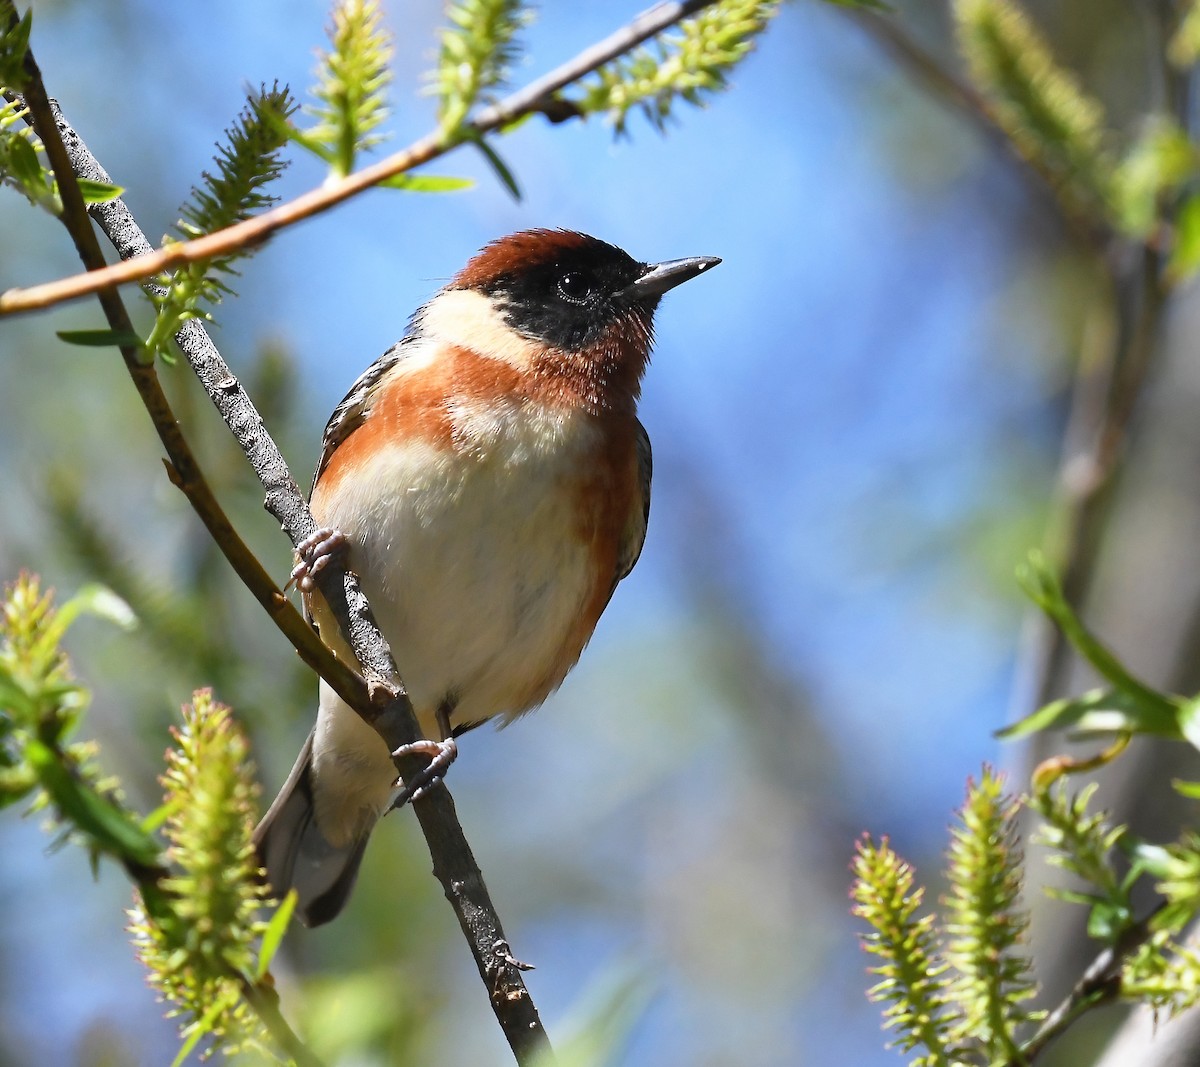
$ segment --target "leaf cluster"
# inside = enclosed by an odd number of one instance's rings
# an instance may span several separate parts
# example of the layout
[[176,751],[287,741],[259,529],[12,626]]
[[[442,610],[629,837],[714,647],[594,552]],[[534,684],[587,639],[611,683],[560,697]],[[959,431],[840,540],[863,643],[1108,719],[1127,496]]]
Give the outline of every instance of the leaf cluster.
[[[269,978],[266,970],[290,919],[293,900],[259,918],[268,901],[250,840],[257,794],[245,739],[227,709],[202,690],[185,710],[183,727],[175,732],[177,747],[167,754],[164,806],[147,818],[139,818],[125,806],[116,781],[101,774],[95,746],[74,740],[88,703],[86,690],[75,681],[60,643],[68,628],[83,613],[95,614],[129,627],[133,621],[126,604],[99,586],[85,589],[58,608],[35,576],[23,575],[7,589],[0,611],[0,808],[31,798],[35,809],[48,808],[61,841],[77,839],[96,861],[104,854],[119,861],[138,887],[140,902],[133,916],[134,937],[155,987],[173,1006],[171,1013],[185,1016],[183,1058],[207,1034],[229,1051],[252,1044],[265,1051],[274,1047],[247,992],[263,997]],[[161,825],[169,846],[164,851],[154,833]]]
[[316,124],[304,130],[291,130],[293,140],[329,164],[331,178],[343,177],[353,171],[357,155],[384,139],[377,131],[388,116],[387,87],[391,79],[390,63],[393,51],[390,37],[383,27],[381,10],[374,0],[345,0],[334,7],[328,34],[330,48],[320,56],[316,83],[311,92],[316,103],[305,107],[305,111],[316,119]]
[[449,6],[446,14],[447,26],[442,30],[437,66],[431,78],[431,89],[438,99],[439,124],[444,133],[457,137],[475,105],[506,84],[520,53],[516,35],[533,19],[531,7],[520,0],[459,0]]
[[[1168,272],[1173,281],[1184,280],[1200,268],[1200,148],[1174,117],[1163,113],[1145,124],[1127,145],[1107,126],[1103,105],[1083,88],[1075,74],[1061,65],[1023,8],[1012,0],[954,0],[953,7],[959,41],[972,80],[987,102],[992,115],[1019,153],[1050,182],[1070,217],[1086,219],[1088,225],[1144,241],[1152,239],[1170,248]],[[1181,19],[1169,50],[1173,63],[1191,69],[1200,58],[1200,7],[1192,1]]]
[[96,860],[101,855],[113,856],[129,868],[141,870],[153,867],[158,861],[158,845],[124,806],[116,783],[100,772],[94,744],[75,739],[88,702],[88,691],[74,680],[60,643],[68,628],[83,614],[99,615],[129,627],[133,622],[125,605],[101,587],[87,587],[60,607],[55,607],[53,593],[43,590],[37,576],[21,575],[6,591],[0,613],[0,808],[30,798],[35,809],[48,809],[62,840],[75,836]]
[[[286,87],[264,87],[248,97],[246,107],[226,133],[226,141],[218,145],[214,172],[204,172],[200,185],[193,188],[191,199],[183,205],[177,228],[183,239],[196,238],[242,221],[275,201],[265,187],[279,176],[286,164],[279,154],[288,140],[288,121],[296,106]],[[156,309],[156,320],[145,345],[151,352],[162,354],[185,321],[210,317],[202,305],[214,304],[231,291],[222,277],[237,273],[234,264],[249,253],[245,249],[238,253],[192,263],[159,280],[160,288],[152,295]]]
[[177,1063],[208,1035],[230,1052],[253,1046],[263,1052],[272,1048],[259,1017],[245,997],[246,990],[263,979],[292,912],[291,902],[276,911],[268,923],[258,916],[267,899],[251,842],[257,794],[247,742],[228,709],[203,690],[194,694],[193,704],[184,708],[182,728],[173,730],[176,746],[168,751],[164,785],[164,804],[157,814],[168,842],[166,857],[172,872],[158,885],[167,898],[153,906],[147,902],[131,911],[131,931],[140,957],[148,969],[151,984],[172,1006],[167,1014],[182,1017],[181,1031],[184,1041]]
[[651,47],[644,47],[599,69],[582,97],[573,103],[585,114],[605,114],[619,135],[627,132],[628,114],[637,109],[660,133],[664,131],[677,99],[702,107],[706,97],[727,87],[729,73],[754,49],[757,40],[782,8],[781,0],[721,0],[699,14],[680,23],[676,32],[658,38]]
[[[7,184],[25,196],[31,204],[57,216],[61,214],[62,206],[55,178],[44,157],[44,149],[39,138],[25,123],[27,111],[18,98],[0,100],[0,183]],[[90,179],[77,179],[85,203],[103,203],[120,196],[123,190],[115,185]],[[7,96],[12,94],[3,89],[4,83],[0,81],[0,88]]]
[[871,999],[886,1002],[885,1026],[898,1032],[893,1044],[907,1052],[918,1049],[915,1067],[947,1067],[952,1064],[1002,1063],[1019,1054],[1018,1034],[1039,1016],[1025,1005],[1035,992],[1030,963],[1020,948],[1027,931],[1027,917],[1019,904],[1022,859],[1016,846],[1015,803],[1004,795],[1002,778],[985,767],[978,782],[968,781],[966,800],[952,829],[946,874],[948,886],[940,917],[929,913],[920,916],[925,890],[916,885],[912,868],[893,851],[886,839],[877,845],[868,836],[859,841],[854,861],[853,912],[871,926],[862,947],[878,961],[869,969],[881,979],[867,994]]

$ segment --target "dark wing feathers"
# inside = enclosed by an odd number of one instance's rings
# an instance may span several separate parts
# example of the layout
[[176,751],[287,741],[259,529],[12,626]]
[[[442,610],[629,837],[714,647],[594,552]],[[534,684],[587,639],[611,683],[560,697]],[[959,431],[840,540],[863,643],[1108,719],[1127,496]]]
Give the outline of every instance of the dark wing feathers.
[[640,509],[635,508],[627,525],[618,556],[614,586],[632,571],[641,553],[646,534],[650,507],[652,472],[652,450],[648,433],[638,419],[636,423],[636,451],[639,479]]
[[389,371],[410,354],[410,343],[413,339],[410,334],[398,342],[369,366],[355,382],[347,394],[334,410],[324,431],[320,456],[314,477],[314,485],[324,470],[336,448],[362,423],[369,412],[374,389]]

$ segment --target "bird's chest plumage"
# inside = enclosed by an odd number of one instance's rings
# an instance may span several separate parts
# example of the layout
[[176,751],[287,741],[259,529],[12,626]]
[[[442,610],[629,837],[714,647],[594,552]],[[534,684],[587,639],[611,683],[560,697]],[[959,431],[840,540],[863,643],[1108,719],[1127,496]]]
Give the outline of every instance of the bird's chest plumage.
[[635,494],[636,463],[617,425],[583,411],[565,411],[518,399],[482,403],[459,396],[443,406],[438,432],[409,432],[374,415],[354,434],[375,433],[374,443],[354,457],[353,478],[340,477],[335,492],[322,491],[342,473],[331,469],[313,494],[313,511],[319,522],[343,530],[352,545],[350,564],[359,574],[426,731],[433,730],[433,715],[442,702],[452,703],[456,727],[500,714],[511,719],[541,702],[576,661],[611,593],[620,541]]

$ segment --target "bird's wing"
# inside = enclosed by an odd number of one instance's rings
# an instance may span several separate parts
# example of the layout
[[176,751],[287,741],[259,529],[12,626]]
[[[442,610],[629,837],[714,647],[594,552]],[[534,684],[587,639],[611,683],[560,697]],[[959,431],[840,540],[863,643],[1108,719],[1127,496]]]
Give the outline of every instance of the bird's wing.
[[314,476],[314,484],[320,477],[337,447],[363,422],[371,407],[375,389],[388,372],[411,353],[414,337],[410,335],[398,342],[369,366],[355,382],[347,394],[334,410],[324,431],[320,456]]
[[638,473],[638,493],[626,524],[618,554],[614,586],[632,571],[641,553],[646,534],[650,507],[652,472],[652,450],[648,433],[640,421],[636,420],[636,454]]

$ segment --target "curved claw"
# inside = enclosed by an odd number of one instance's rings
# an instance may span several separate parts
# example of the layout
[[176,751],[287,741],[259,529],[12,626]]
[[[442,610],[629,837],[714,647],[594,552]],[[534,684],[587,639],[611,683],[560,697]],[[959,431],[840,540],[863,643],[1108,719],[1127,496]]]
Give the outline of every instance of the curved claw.
[[291,572],[290,583],[294,583],[301,592],[308,593],[315,589],[315,577],[326,566],[336,553],[345,551],[349,542],[341,531],[331,528],[319,527],[295,548],[299,560]]
[[392,753],[393,758],[415,754],[430,756],[429,764],[403,784],[391,805],[392,810],[401,807],[405,804],[419,799],[441,782],[447,770],[458,756],[458,746],[456,740],[450,737],[440,742],[424,739],[400,747]]

